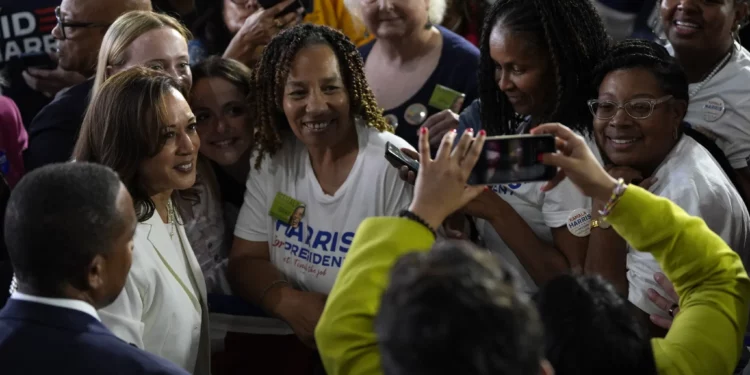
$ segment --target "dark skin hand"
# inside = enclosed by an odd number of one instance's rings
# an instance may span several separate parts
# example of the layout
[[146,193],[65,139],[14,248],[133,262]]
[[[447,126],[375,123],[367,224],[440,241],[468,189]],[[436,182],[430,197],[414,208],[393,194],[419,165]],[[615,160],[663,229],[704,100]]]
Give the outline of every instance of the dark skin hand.
[[[576,272],[583,269],[588,239],[577,237],[570,233],[566,227],[552,228],[553,246],[541,241],[523,219],[508,203],[495,193],[487,189],[463,208],[460,213],[484,219],[490,222],[493,227],[511,249],[527,249],[527,251],[514,251],[519,260],[537,284],[541,284],[572,269]],[[413,184],[415,179],[415,174],[406,167],[400,167],[399,174],[402,179]],[[412,151],[407,149],[400,150],[408,156],[418,160],[418,155]],[[451,233],[455,233],[455,224],[445,229]]]
[[[593,228],[589,239],[590,245],[586,258],[584,271],[588,274],[599,274],[613,284],[620,295],[627,296],[628,290],[628,283],[626,275],[626,266],[627,244],[613,229]],[[655,177],[643,179],[642,173],[632,168],[609,165],[604,168],[615,179],[621,178],[627,183],[635,183],[644,189],[648,189],[657,181]],[[598,212],[603,209],[606,202],[593,200],[592,219],[598,219],[600,216]]]

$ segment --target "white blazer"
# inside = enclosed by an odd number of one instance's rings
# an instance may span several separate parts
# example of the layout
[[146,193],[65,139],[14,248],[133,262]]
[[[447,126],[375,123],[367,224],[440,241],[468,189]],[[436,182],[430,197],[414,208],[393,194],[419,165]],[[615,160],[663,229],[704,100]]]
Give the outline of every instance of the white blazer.
[[[142,349],[171,361],[192,374],[210,375],[210,343],[205,280],[182,225],[177,228],[184,249],[176,248],[169,234],[168,226],[163,223],[159,214],[155,212],[149,220],[138,224],[134,239],[133,262],[124,288],[116,300],[110,305],[98,311],[103,323],[120,338]],[[184,256],[188,277],[192,277],[193,281],[179,277],[185,274],[183,264],[173,261],[180,255]]]

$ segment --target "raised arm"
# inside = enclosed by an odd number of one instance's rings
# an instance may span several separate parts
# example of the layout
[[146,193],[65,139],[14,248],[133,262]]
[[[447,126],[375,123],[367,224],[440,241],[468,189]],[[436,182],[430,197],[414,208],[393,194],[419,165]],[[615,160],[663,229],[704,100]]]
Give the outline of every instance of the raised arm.
[[359,227],[352,244],[350,253],[340,271],[315,332],[315,338],[322,360],[329,375],[381,374],[380,357],[377,346],[377,339],[373,330],[374,320],[380,306],[380,299],[388,283],[388,273],[395,261],[403,255],[413,251],[428,251],[434,242],[434,238],[427,228],[409,219],[390,217],[366,219]]
[[666,338],[652,340],[655,357],[660,374],[731,374],[738,361],[748,317],[750,294],[750,281],[738,255],[699,218],[690,216],[669,200],[657,197],[635,186],[630,186],[608,218],[614,229],[636,248],[651,253],[657,259],[668,278],[673,282],[680,299],[680,313],[676,318]]
[[388,284],[388,272],[398,258],[411,251],[428,251],[434,241],[435,233],[429,230],[439,227],[446,217],[475,197],[482,191],[482,187],[465,187],[470,172],[477,160],[484,142],[484,132],[476,138],[469,134],[463,135],[455,150],[451,152],[455,134],[450,132],[445,135],[434,161],[430,156],[429,131],[423,127],[420,136],[420,155],[421,163],[416,182],[414,198],[409,208],[411,218],[371,218],[363,222],[358,229],[347,257],[339,273],[314,334],[322,361],[329,375],[351,375],[362,374],[373,375],[382,373],[376,335],[374,331],[374,321],[380,306],[380,298]]

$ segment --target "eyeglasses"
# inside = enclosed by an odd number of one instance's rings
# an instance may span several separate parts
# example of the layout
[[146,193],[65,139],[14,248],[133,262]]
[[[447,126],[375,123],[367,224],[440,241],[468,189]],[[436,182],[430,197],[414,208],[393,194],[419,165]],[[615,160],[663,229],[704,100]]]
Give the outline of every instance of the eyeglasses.
[[61,13],[61,9],[59,6],[55,8],[55,15],[62,34],[63,39],[67,39],[66,28],[91,28],[108,27],[112,24],[97,23],[89,22],[66,22],[63,15]]
[[655,106],[671,100],[674,96],[668,95],[658,99],[634,99],[623,104],[612,101],[602,101],[594,99],[587,101],[591,113],[597,118],[603,120],[608,120],[613,118],[620,109],[624,109],[628,115],[634,119],[645,119],[652,115]]

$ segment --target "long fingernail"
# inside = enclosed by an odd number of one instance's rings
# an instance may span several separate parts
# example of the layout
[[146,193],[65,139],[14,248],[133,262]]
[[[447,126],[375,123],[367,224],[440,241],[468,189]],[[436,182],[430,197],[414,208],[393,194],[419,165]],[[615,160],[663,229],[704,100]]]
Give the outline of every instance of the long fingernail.
[[456,129],[452,129],[451,132],[455,134],[457,133],[457,130]]
[[486,131],[483,129],[479,131],[479,135],[482,136],[486,135]]
[[484,186],[484,190],[485,192],[490,190],[489,186]]
[[466,129],[466,131],[473,134],[474,131],[473,128],[470,128]]
[[423,135],[427,133],[427,128],[425,127],[421,127],[420,130],[421,134]]

